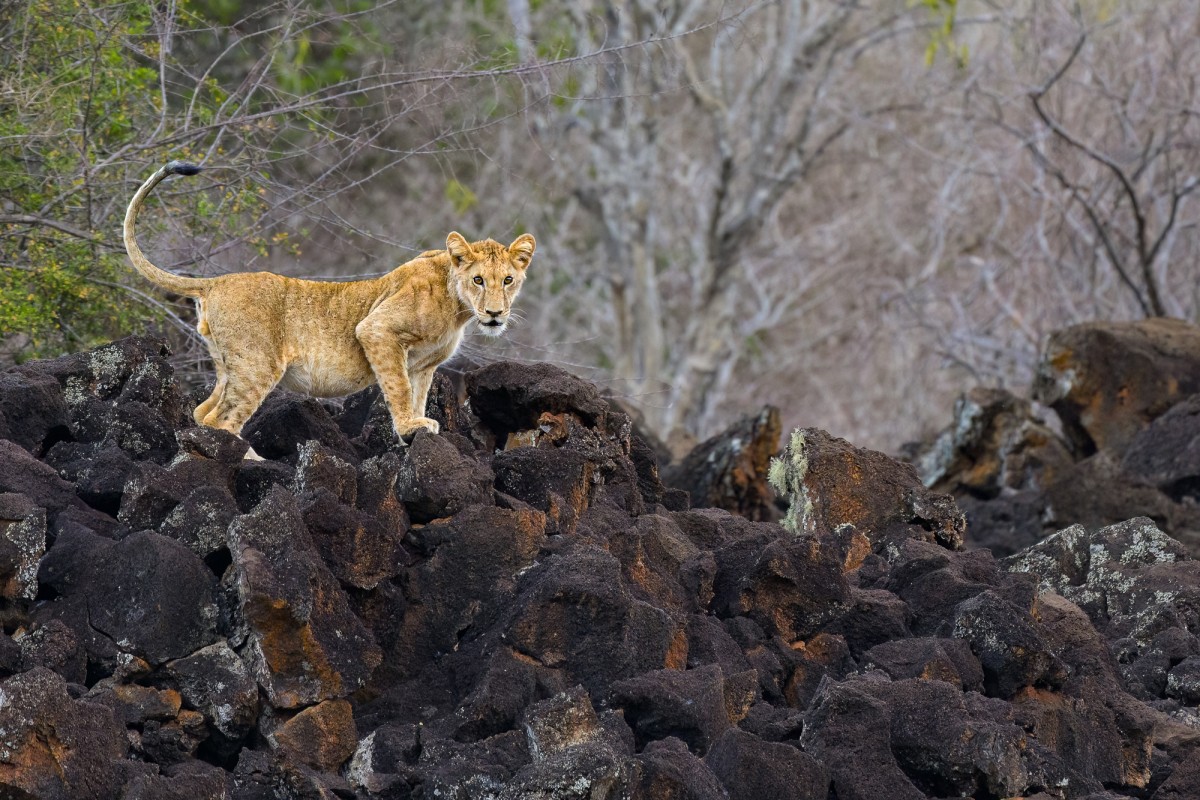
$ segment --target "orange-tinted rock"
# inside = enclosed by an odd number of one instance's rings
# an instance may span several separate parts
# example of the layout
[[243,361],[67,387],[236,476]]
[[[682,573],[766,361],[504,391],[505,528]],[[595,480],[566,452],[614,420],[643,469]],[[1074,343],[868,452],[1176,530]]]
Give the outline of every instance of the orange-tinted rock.
[[357,742],[357,733],[350,704],[344,700],[330,700],[303,710],[285,722],[269,736],[273,743],[301,763],[321,771],[334,772],[353,755]]
[[62,677],[42,668],[35,669],[0,682],[0,692],[5,700],[0,706],[0,795],[43,800],[73,800],[77,798],[108,798],[117,796],[122,782],[121,763],[128,749],[125,729],[114,717],[110,709],[96,703],[71,699]]
[[664,481],[668,486],[689,492],[691,506],[695,508],[710,507],[721,508],[753,520],[775,521],[781,516],[775,505],[775,495],[767,479],[771,459],[779,452],[781,428],[779,408],[767,405],[758,414],[743,417],[725,430],[695,447],[677,464],[664,471]]
[[1074,460],[1066,443],[1035,413],[1031,403],[1002,389],[978,387],[960,396],[955,403],[952,423],[922,452],[913,459],[925,484],[939,492],[968,493],[978,497],[994,497],[1005,490],[1019,490],[1047,485],[1057,479]]
[[1200,391],[1200,328],[1177,319],[1154,318],[1133,322],[1093,322],[1067,328],[1051,334],[1041,358],[1033,388],[1033,398],[1056,409],[1063,423],[1064,430],[1077,454],[1086,455],[1099,449],[1108,451],[1119,457],[1135,435],[1181,399]]
[[771,464],[772,484],[788,499],[790,506],[784,523],[789,529],[832,541],[853,540],[833,536],[842,526],[849,526],[869,539],[876,549],[889,539],[912,538],[935,542],[952,550],[961,546],[966,525],[965,519],[950,496],[927,491],[913,465],[896,461],[881,453],[856,447],[819,429],[808,428],[794,431],[784,453]]
[[363,686],[382,657],[370,632],[350,608],[349,600],[313,545],[293,496],[276,486],[252,513],[237,518],[230,528],[230,543],[239,608],[249,633],[245,657],[272,704],[278,708],[296,708],[325,700],[344,697]]

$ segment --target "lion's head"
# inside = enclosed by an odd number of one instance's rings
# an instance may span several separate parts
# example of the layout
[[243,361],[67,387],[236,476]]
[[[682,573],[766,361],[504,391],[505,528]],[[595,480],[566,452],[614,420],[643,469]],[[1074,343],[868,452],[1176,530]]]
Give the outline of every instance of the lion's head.
[[535,248],[535,240],[531,234],[522,234],[507,247],[490,239],[469,244],[457,231],[448,235],[446,245],[451,260],[453,281],[459,298],[472,309],[480,330],[487,335],[498,336],[505,330],[509,321],[513,301],[519,292]]

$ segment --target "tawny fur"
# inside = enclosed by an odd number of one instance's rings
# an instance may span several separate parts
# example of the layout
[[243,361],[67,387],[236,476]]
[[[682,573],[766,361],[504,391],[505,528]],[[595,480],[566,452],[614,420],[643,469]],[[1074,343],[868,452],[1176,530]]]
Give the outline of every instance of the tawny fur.
[[321,398],[349,394],[378,382],[388,405],[396,434],[404,439],[422,428],[438,433],[438,422],[423,416],[435,368],[453,355],[472,320],[489,336],[503,333],[535,248],[535,238],[525,233],[507,247],[490,239],[469,244],[457,231],[447,235],[446,250],[430,250],[379,278],[347,282],[321,282],[296,279],[265,272],[230,274],[213,278],[187,278],[164,271],[145,258],[135,239],[136,216],[149,192],[169,174],[194,174],[198,168],[173,162],[160,169],[141,186],[129,204],[124,224],[124,243],[135,268],[151,282],[168,291],[197,299],[198,330],[205,340],[216,367],[216,389],[194,412],[196,422],[237,434],[275,385]]

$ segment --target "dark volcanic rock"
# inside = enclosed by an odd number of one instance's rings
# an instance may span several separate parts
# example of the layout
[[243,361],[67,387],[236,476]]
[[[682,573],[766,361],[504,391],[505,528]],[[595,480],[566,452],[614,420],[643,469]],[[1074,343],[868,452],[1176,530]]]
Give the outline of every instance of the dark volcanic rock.
[[317,400],[281,390],[272,392],[245,425],[242,434],[259,455],[267,459],[279,459],[294,462],[301,445],[310,440],[318,441],[342,458],[357,463],[358,455],[349,439],[338,426],[326,408]]
[[550,364],[520,364],[513,362],[499,362],[468,373],[465,379],[470,409],[496,436],[499,444],[505,442],[509,434],[537,427],[539,417],[545,412],[558,415],[566,411],[576,415],[588,425],[595,425],[603,421],[609,408],[594,386]]
[[47,377],[58,382],[67,411],[69,434],[59,432],[42,441],[46,448],[52,439],[71,439],[82,442],[108,442],[122,449],[135,459],[150,459],[163,463],[178,451],[174,431],[192,424],[184,395],[173,376],[173,370],[165,358],[170,354],[162,341],[140,337],[129,337],[84,353],[74,354],[52,360],[28,363],[9,371],[25,376],[41,385]]
[[704,762],[728,790],[730,800],[763,800],[768,797],[783,800],[825,800],[828,796],[830,777],[828,770],[811,756],[792,746],[766,742],[751,734],[731,728],[725,732],[705,757]]
[[544,535],[544,517],[533,510],[517,511],[485,506],[474,506],[448,520],[431,524],[419,531],[418,541],[427,558],[409,572],[405,594],[408,602],[403,618],[402,628],[389,659],[392,666],[412,675],[427,659],[456,648],[465,632],[492,623],[497,615],[513,602],[518,575],[534,562]]
[[1052,333],[1044,351],[1033,387],[1033,398],[1052,407],[1063,421],[1064,430],[1076,452],[1085,456],[1100,448],[1120,457],[1138,433],[1177,402],[1200,391],[1200,328],[1170,318],[1152,318],[1130,323],[1108,322],[1085,323]]
[[611,682],[665,667],[680,669],[685,664],[686,630],[668,613],[631,596],[621,577],[620,564],[611,554],[592,548],[579,547],[566,554],[551,557],[527,573],[513,606],[512,617],[505,631],[505,638],[521,655],[553,669],[561,669],[571,682],[581,683],[592,695],[604,691]]
[[[794,431],[784,454],[771,466],[771,480],[775,488],[787,496],[791,504],[784,524],[790,529],[828,539],[847,527],[867,538],[875,548],[893,538],[913,538],[934,542],[951,549],[961,547],[966,522],[951,497],[931,492],[925,488],[912,465],[895,461],[882,453],[858,448],[821,430],[811,428]],[[847,563],[847,569],[859,565],[860,557]]]
[[1100,630],[1113,638],[1130,637],[1147,640],[1167,628],[1184,627],[1194,632],[1200,629],[1200,562],[1190,560],[1182,544],[1163,534],[1149,519],[1141,518],[1089,532],[1081,526],[1073,526],[1006,560],[1004,566],[1013,571],[1030,573],[1086,611]]
[[122,762],[127,752],[127,736],[109,708],[93,702],[72,699],[62,678],[45,669],[36,668],[0,682],[0,690],[5,700],[0,709],[0,792],[9,797],[58,800],[117,797],[123,780]]
[[76,493],[90,506],[111,516],[117,516],[124,490],[128,480],[138,469],[137,464],[125,451],[108,441],[84,443],[63,441],[54,445],[46,455],[46,462],[57,470],[61,476],[74,484]]
[[313,544],[293,496],[276,487],[254,511],[234,520],[229,531],[238,609],[248,631],[246,658],[254,675],[274,707],[288,709],[346,696],[364,684],[380,661],[380,651],[367,627],[352,612],[347,598]]
[[574,531],[579,518],[591,503],[593,492],[599,477],[594,464],[583,453],[563,448],[546,449],[530,447],[520,447],[497,454],[494,460],[495,480],[497,489],[545,512],[553,533],[569,533]]
[[53,377],[30,370],[24,371],[18,369],[0,373],[0,438],[11,440],[35,455],[41,455],[56,441],[69,436],[69,416],[62,394],[62,387]]
[[[1148,520],[1057,532],[1000,564],[988,550],[958,550],[964,520],[951,498],[925,490],[911,468],[816,431],[802,431],[773,469],[787,490],[799,532],[712,508],[684,510],[683,492],[663,487],[653,451],[633,434],[633,423],[587,384],[550,366],[491,365],[468,378],[469,408],[441,381],[429,409],[444,429],[399,448],[376,391],[330,405],[277,397],[260,423],[261,453],[287,461],[244,461],[244,440],[190,423],[158,342],[128,339],[94,352],[10,369],[0,391],[0,678],[0,795],[21,798],[542,798],[1040,798],[1191,797],[1200,745],[1200,562]],[[1032,543],[1071,514],[1106,521],[1136,501],[1175,533],[1192,524],[1191,404],[1138,429],[1122,460],[1107,450],[1061,465],[1064,450],[1023,401],[978,391],[961,410],[942,479],[960,493],[973,523],[993,520],[995,541],[1016,550],[1018,533]],[[712,458],[737,495],[760,472],[764,443],[750,460]]]
[[[685,671],[670,669],[658,670],[618,682],[612,685],[609,704],[622,711],[625,719],[636,734],[640,747],[648,742],[673,736],[683,741],[695,752],[704,754],[722,733],[739,721],[731,718],[731,703],[727,704],[727,694],[737,691],[728,685],[720,666],[712,665]],[[750,703],[745,702],[744,707],[748,710]]]
[[983,668],[985,689],[990,696],[1010,698],[1021,688],[1032,686],[1060,687],[1067,676],[1065,667],[1053,654],[1049,645],[1037,632],[1031,622],[1023,619],[1023,612],[991,589],[966,600],[957,607],[953,635],[968,642]]
[[47,540],[47,521],[45,509],[35,505],[31,499],[22,494],[0,493],[0,597],[10,601],[35,599],[38,592],[37,576],[39,563],[46,550]]
[[417,433],[402,459],[395,485],[397,496],[404,502],[413,520],[423,522],[452,515],[471,505],[491,502],[493,476],[491,471],[473,459],[466,456],[445,437],[432,435],[423,431]]
[[318,770],[333,773],[354,754],[357,737],[351,706],[346,700],[327,700],[304,710],[285,722],[269,736],[273,744],[301,763]]
[[746,616],[790,642],[810,636],[842,611],[842,604],[848,600],[849,588],[839,564],[817,540],[791,536],[776,526],[763,524],[764,533],[730,544],[715,553],[717,571],[714,582],[712,609],[720,617]]
[[650,743],[636,758],[636,786],[633,796],[653,800],[724,800],[726,793],[720,781],[701,760],[691,753],[683,742],[674,737]]
[[674,488],[689,492],[692,507],[714,507],[721,508],[753,520],[776,521],[780,515],[775,505],[775,495],[766,479],[771,459],[779,452],[781,425],[779,409],[768,405],[756,415],[744,417],[719,434],[692,449],[680,462],[666,471],[665,483]]
[[52,522],[61,513],[69,509],[86,509],[85,504],[77,497],[73,485],[64,480],[50,467],[36,459],[23,449],[10,441],[0,440],[0,493],[22,494],[36,506],[46,509],[48,519]]
[[1183,400],[1133,436],[1121,460],[1122,472],[1134,480],[1155,487],[1177,501],[1187,498],[1200,499],[1200,393]]
[[1002,389],[978,387],[959,397],[955,404],[952,423],[914,461],[925,484],[938,491],[992,498],[1004,491],[1016,491],[1053,482],[1062,470],[1074,461],[1066,444],[1035,412],[1031,403]]
[[220,756],[227,757],[235,753],[240,742],[253,730],[259,716],[259,698],[257,684],[242,659],[224,642],[218,642],[191,655],[168,663],[165,668],[178,687],[183,701],[190,708],[202,713],[210,731],[209,737]]
[[136,655],[156,665],[183,656],[215,641],[217,610],[215,603],[216,579],[200,559],[180,543],[154,533],[140,531],[117,542],[83,532],[61,534],[40,564],[39,580],[68,601],[77,598],[86,603],[88,625],[113,641],[122,652]]
[[982,687],[984,676],[982,666],[967,642],[961,639],[931,638],[900,639],[879,644],[867,651],[861,660],[865,666],[881,668],[894,680],[913,678],[946,681],[965,690],[978,690]]

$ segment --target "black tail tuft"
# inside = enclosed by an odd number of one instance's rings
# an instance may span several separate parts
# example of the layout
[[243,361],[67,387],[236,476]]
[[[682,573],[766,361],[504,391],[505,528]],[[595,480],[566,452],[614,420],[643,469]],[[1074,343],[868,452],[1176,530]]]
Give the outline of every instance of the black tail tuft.
[[173,174],[187,176],[195,175],[201,172],[202,168],[195,164],[179,161],[171,161],[165,165],[166,174]]

